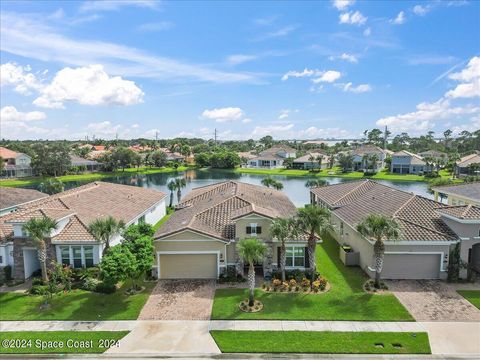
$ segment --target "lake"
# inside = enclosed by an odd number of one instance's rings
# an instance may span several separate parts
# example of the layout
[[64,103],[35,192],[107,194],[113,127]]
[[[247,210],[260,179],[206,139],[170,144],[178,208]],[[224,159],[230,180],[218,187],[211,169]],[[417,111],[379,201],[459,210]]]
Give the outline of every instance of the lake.
[[[216,170],[206,169],[202,170],[192,169],[183,172],[173,173],[141,174],[135,174],[131,176],[124,176],[101,179],[104,181],[115,183],[139,186],[150,188],[162,191],[168,194],[167,182],[176,177],[183,176],[186,180],[187,186],[182,191],[182,195],[186,194],[193,188],[208,185],[226,180],[235,180],[253,184],[261,185],[261,181],[266,175],[246,174],[237,173],[227,170]],[[270,176],[273,178],[282,182],[284,186],[283,190],[297,207],[303,206],[309,202],[309,189],[305,188],[305,183],[308,177],[278,176]],[[378,182],[394,187],[398,189],[410,192],[433,199],[433,195],[429,194],[427,183],[407,181],[403,182],[399,181],[392,181],[378,180]],[[334,184],[353,180],[340,178],[329,177],[324,179],[330,184]],[[80,182],[69,182],[65,184],[65,188],[68,189],[84,184]]]

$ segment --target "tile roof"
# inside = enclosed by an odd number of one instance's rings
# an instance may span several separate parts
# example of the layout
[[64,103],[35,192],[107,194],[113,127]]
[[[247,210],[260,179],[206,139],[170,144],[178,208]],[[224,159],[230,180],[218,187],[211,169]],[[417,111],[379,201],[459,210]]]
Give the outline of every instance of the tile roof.
[[421,157],[431,157],[438,158],[445,157],[448,155],[445,153],[440,151],[434,150],[429,150],[427,151],[426,151],[418,153]]
[[[411,158],[410,163],[410,164],[415,165],[426,165],[426,163],[422,158],[422,157],[418,155],[405,150],[401,150],[401,151],[396,152],[391,156],[399,156],[397,157],[403,156],[407,156]],[[392,162],[394,161],[392,158]]]
[[455,217],[455,218],[469,220],[480,220],[480,207],[473,205],[459,205],[455,206],[449,206],[436,209],[441,214],[443,214]]
[[294,160],[294,163],[298,163],[311,162],[310,157],[312,156],[316,159],[312,161],[315,162],[317,162],[317,160],[316,160],[318,156],[322,156],[324,158],[322,159],[325,163],[326,160],[328,162],[329,157],[327,154],[320,152],[316,152],[318,151],[314,152],[310,152],[301,157],[298,158]]
[[452,185],[440,186],[433,187],[432,190],[447,194],[447,195],[460,196],[471,199],[476,202],[480,202],[480,182],[474,182],[472,183],[464,183]]
[[457,166],[462,167],[467,167],[472,164],[480,164],[480,154],[478,153],[474,153],[463,157],[459,160],[456,162]]
[[368,144],[366,144],[360,146],[352,151],[353,154],[356,155],[362,156],[366,154],[387,154],[386,150],[383,149],[377,146]]
[[13,236],[11,222],[18,221],[26,221],[33,217],[48,216],[56,220],[66,216],[70,216],[70,223],[54,238],[64,240],[78,240],[82,238],[86,240],[94,240],[86,229],[91,222],[99,218],[104,218],[110,216],[128,223],[135,219],[163,199],[167,195],[159,191],[140,187],[102,182],[94,182],[57,194],[31,202],[21,207],[16,212],[0,217],[0,242]]
[[4,147],[0,147],[0,157],[2,157],[5,161],[5,159],[16,158],[20,153],[13,151]]
[[100,163],[96,161],[87,159],[74,155],[70,155],[70,158],[72,166],[91,165],[100,165]]
[[350,225],[354,227],[369,214],[374,213],[381,214],[396,219],[402,228],[400,241],[454,241],[458,237],[442,220],[436,209],[446,207],[435,201],[381,184],[371,180],[362,180],[316,188],[311,190],[317,197],[331,207],[333,212]]
[[234,181],[226,181],[215,184],[193,189],[177,207],[176,211],[158,231],[155,235],[156,238],[164,237],[185,230],[191,230],[226,241],[235,238],[235,229],[234,222],[237,218],[254,213],[270,218],[285,217],[293,217],[296,213],[296,208],[284,193],[266,187]]
[[20,205],[42,198],[47,197],[48,195],[36,190],[32,189],[28,189],[9,187],[0,187],[0,209],[5,209]]

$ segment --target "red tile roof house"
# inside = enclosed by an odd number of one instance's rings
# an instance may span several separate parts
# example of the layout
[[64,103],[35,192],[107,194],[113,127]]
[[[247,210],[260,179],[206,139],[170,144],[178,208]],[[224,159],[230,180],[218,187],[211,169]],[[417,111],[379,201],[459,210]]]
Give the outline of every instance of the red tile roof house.
[[[99,263],[104,246],[96,240],[88,230],[89,224],[97,219],[111,216],[118,220],[123,220],[127,225],[145,222],[153,225],[165,215],[166,211],[165,200],[166,194],[152,189],[101,182],[93,182],[86,185],[28,203],[19,207],[16,211],[0,217],[0,246],[6,247],[13,245],[13,263],[5,265],[13,265],[13,273],[15,278],[20,279],[28,278],[40,268],[35,246],[22,229],[25,222],[34,217],[43,217],[47,216],[57,221],[57,227],[46,240],[47,244],[48,263],[52,260],[77,268],[93,266]],[[113,246],[121,241],[121,236],[117,235],[111,242]]]
[[27,155],[23,153],[16,152],[6,148],[0,146],[0,156],[4,164],[4,168],[0,176],[3,177],[23,177],[32,176],[32,169],[30,165],[32,159]]
[[[359,253],[359,266],[370,276],[374,276],[373,265],[373,241],[362,236],[355,228],[370,213],[383,214],[398,221],[401,227],[401,237],[396,241],[386,241],[385,259],[382,277],[386,279],[446,279],[450,250],[455,244],[460,243],[462,260],[469,263],[480,271],[480,207],[471,205],[455,206],[448,206],[427,198],[403,191],[369,180],[359,180],[311,189],[311,202],[331,209],[332,213],[331,221],[334,228],[332,234],[340,245],[349,244],[354,251]],[[461,271],[461,276],[466,277],[466,271]]]

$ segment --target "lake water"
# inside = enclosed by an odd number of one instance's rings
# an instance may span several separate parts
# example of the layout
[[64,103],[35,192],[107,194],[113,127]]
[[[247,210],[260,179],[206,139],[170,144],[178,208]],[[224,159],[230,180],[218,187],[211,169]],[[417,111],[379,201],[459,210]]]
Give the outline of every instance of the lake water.
[[[102,180],[102,181],[146,187],[162,191],[168,194],[167,182],[176,177],[183,176],[186,180],[187,186],[182,191],[182,196],[186,194],[193,188],[208,185],[226,180],[236,180],[253,184],[261,185],[261,181],[266,175],[246,174],[237,173],[227,170],[202,170],[190,169],[184,172],[172,173],[142,174],[136,174],[129,176],[114,177]],[[286,193],[295,205],[299,207],[309,203],[309,189],[305,187],[305,183],[308,177],[278,176],[271,177],[283,183],[284,187],[282,191]],[[428,191],[427,183],[407,181],[404,182],[379,180],[378,182],[406,191],[427,197],[432,198]],[[352,180],[340,178],[329,177],[325,178],[329,184],[334,184]],[[79,182],[69,182],[65,184],[65,188],[68,189],[84,184]]]

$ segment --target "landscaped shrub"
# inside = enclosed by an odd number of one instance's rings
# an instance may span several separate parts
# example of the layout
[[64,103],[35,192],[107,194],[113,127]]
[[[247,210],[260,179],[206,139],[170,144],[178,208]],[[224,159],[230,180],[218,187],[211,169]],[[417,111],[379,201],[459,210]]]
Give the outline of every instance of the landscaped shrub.
[[326,288],[327,284],[327,280],[325,278],[321,277],[319,277],[317,281],[318,281],[319,285],[319,289],[320,291],[324,291]]
[[311,283],[310,280],[305,277],[304,277],[301,282],[301,285],[304,290],[308,288],[310,288]]
[[47,290],[48,286],[46,285],[34,285],[30,288],[29,293],[32,295],[44,295]]
[[439,173],[435,171],[430,171],[432,172],[426,172],[424,175],[424,177],[429,179],[436,178],[440,177],[440,174]]
[[45,285],[42,279],[37,277],[33,278],[32,279],[32,286],[39,285]]
[[50,283],[64,290],[69,291],[72,289],[72,270],[70,267],[54,261],[52,261],[52,267],[49,272],[50,272]]
[[[285,278],[288,280],[295,279],[297,283],[300,283],[304,277],[311,278],[311,271],[309,270],[304,270],[296,269],[294,270],[286,270],[285,273]],[[272,272],[272,278],[275,279],[281,279],[281,271],[277,270]],[[314,278],[316,278],[320,276],[319,272],[315,272],[315,274]]]
[[90,277],[86,277],[88,278],[85,278],[82,284],[81,288],[84,290],[94,292],[92,291],[96,291],[97,287],[100,282],[100,280]]
[[280,279],[276,278],[272,281],[272,284],[275,290],[276,290],[282,285],[282,281]]
[[103,281],[99,283],[98,283],[95,290],[97,292],[107,294],[111,294],[115,292],[116,290],[116,285],[108,282]]
[[245,282],[246,280],[244,277],[237,273],[236,269],[233,267],[227,267],[227,269],[225,273],[220,274],[219,279],[219,283],[228,283],[241,282]]
[[9,265],[5,266],[4,269],[5,281],[7,281],[7,282],[12,280],[12,267]]

